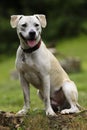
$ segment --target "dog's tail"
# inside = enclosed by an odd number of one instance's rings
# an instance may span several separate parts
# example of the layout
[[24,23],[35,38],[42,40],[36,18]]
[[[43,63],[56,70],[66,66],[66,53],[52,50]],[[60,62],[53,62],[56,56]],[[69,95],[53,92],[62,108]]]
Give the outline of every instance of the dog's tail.
[[76,105],[80,111],[82,111],[87,110],[85,108],[79,105],[79,103],[76,103]]

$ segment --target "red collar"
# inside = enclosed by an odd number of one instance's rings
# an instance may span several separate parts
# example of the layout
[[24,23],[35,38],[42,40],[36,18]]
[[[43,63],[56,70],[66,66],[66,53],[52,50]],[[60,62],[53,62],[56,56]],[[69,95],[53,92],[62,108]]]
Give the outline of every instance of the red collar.
[[41,40],[37,43],[39,44],[35,44],[37,45],[33,47],[28,49],[23,49],[22,47],[20,48],[24,51],[23,52],[27,53],[31,53],[38,49],[39,49],[39,48],[41,44]]

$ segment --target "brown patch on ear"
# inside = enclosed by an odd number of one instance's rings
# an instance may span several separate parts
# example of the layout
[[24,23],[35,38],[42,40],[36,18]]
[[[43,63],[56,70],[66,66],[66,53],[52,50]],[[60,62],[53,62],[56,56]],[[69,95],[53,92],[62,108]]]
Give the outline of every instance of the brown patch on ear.
[[37,14],[33,16],[37,16],[36,17],[40,22],[42,27],[45,28],[47,24],[45,15],[41,15]]
[[16,27],[18,22],[23,16],[24,15],[12,15],[11,18],[10,23],[13,29],[14,28]]

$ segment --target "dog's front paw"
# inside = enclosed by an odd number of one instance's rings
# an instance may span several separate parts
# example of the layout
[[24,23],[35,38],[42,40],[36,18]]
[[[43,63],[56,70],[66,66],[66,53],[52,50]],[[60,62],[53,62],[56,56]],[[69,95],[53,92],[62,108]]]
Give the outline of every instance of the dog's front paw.
[[47,117],[52,116],[56,117],[57,116],[55,112],[50,108],[46,110],[46,115],[49,116]]
[[29,111],[29,109],[25,108],[23,108],[23,109],[17,112],[16,115],[18,116],[22,116],[26,115]]

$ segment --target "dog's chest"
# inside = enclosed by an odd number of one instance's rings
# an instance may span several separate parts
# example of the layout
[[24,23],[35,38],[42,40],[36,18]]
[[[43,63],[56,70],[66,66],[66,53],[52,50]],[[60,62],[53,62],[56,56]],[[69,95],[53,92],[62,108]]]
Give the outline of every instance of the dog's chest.
[[36,65],[36,63],[34,61],[33,57],[30,55],[29,57],[25,55],[21,57],[21,60],[23,69],[26,68],[24,69],[28,68],[28,69],[33,71],[35,69]]
[[39,67],[38,58],[32,55],[23,55],[21,58],[22,68],[24,72],[28,72],[29,69],[29,72],[37,73],[39,71]]
[[40,85],[41,87],[41,72],[39,66],[41,65],[36,61],[39,60],[35,57],[32,56],[34,55],[31,55],[27,56],[22,56],[21,59],[21,67],[20,65],[22,72],[23,70],[24,76],[27,80],[28,81],[36,87],[39,88]]

